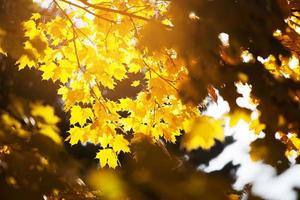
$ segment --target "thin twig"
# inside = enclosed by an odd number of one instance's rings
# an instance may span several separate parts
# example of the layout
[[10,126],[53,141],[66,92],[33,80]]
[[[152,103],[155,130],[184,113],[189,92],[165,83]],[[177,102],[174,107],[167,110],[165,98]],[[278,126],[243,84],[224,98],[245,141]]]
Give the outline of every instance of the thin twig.
[[[94,13],[89,10],[88,11],[88,7],[92,8],[99,10],[106,11],[104,12],[116,13],[121,15],[126,16],[137,19],[145,21],[156,21],[153,19],[149,18],[134,14],[134,13],[127,12],[126,10],[119,10],[103,6],[101,6],[97,4],[92,4],[84,0],[78,0],[82,3],[87,6],[87,7],[84,7],[66,0],[59,0],[61,1],[74,6],[82,9],[91,14],[95,16],[111,22],[115,24],[116,24],[116,21],[111,20],[103,17]],[[160,23],[164,26],[168,28],[172,28],[173,27],[162,23]]]
[[104,20],[112,23],[116,23],[116,21],[111,20],[104,17],[93,12],[89,10],[85,7],[79,5],[68,1],[63,0],[59,0],[70,5],[74,6],[83,10],[90,14],[94,15],[94,16]]
[[76,42],[76,35],[77,35],[76,33],[75,26],[72,20],[64,11],[58,3],[57,1],[56,3],[56,0],[53,1],[61,11],[67,18],[71,24],[73,32],[73,38],[72,40],[74,47],[75,54],[77,62],[77,63],[79,70],[81,66],[80,67],[80,62],[79,60],[77,47]]
[[[148,18],[141,16],[137,15],[121,10],[114,9],[110,8],[97,5],[86,2],[88,1],[82,0],[78,0],[89,7],[100,10],[108,12],[116,13],[126,16],[142,20],[147,21],[152,21],[150,20],[152,19]],[[69,1],[64,0],[60,0],[63,1],[67,3]]]
[[162,76],[148,65],[143,58],[143,62],[148,69],[153,72],[160,78],[163,80],[174,89],[179,93],[178,87],[177,89],[173,84],[172,84],[170,80],[167,79]]

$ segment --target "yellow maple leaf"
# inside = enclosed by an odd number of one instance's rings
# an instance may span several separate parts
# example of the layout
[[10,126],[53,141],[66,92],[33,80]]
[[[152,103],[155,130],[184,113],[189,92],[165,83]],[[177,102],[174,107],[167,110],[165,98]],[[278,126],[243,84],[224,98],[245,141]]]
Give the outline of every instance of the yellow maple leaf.
[[132,87],[136,87],[140,85],[140,81],[138,80],[134,81],[133,81],[131,85]]
[[122,151],[126,153],[126,152],[130,152],[129,145],[128,139],[127,141],[123,136],[124,135],[117,135],[113,140],[111,145],[113,149],[116,153],[118,153]]
[[96,169],[89,172],[86,180],[91,188],[95,191],[101,191],[101,199],[114,200],[128,199],[126,187],[125,186],[123,180],[120,176],[119,173],[117,173],[111,170],[96,170]]
[[28,55],[25,54],[23,55],[17,60],[16,64],[20,65],[18,66],[19,70],[24,69],[27,65],[30,69],[31,68],[35,66],[35,62],[34,61],[30,59]]
[[102,75],[98,77],[98,79],[103,86],[108,88],[109,89],[114,89],[115,85],[115,81],[111,78],[113,77],[111,77],[105,73],[102,73],[104,74],[100,74]]
[[66,140],[70,140],[69,141],[71,145],[77,144],[79,141],[83,141],[84,139],[85,130],[82,128],[78,127],[74,126],[76,127],[69,128],[71,129],[68,131],[70,135],[69,136]]
[[299,150],[300,150],[300,139],[295,136],[293,137],[290,138],[290,139],[294,146]]
[[41,134],[49,138],[54,142],[57,144],[61,145],[62,143],[61,137],[60,136],[58,132],[58,128],[56,126],[45,124],[39,124],[40,131],[38,132]]
[[142,66],[138,64],[134,63],[133,63],[129,64],[128,68],[129,67],[128,71],[131,73],[137,73],[141,70]]
[[45,106],[40,103],[35,103],[31,104],[31,115],[34,117],[38,117],[42,118],[45,122],[45,123],[54,125],[60,121],[59,117],[56,116],[53,107],[48,105]]
[[76,105],[71,108],[71,113],[70,123],[73,124],[79,123],[82,127],[85,124],[87,119],[89,119],[93,118],[93,113],[91,109],[92,108],[82,108],[79,106]]
[[27,37],[30,39],[32,39],[39,35],[40,34],[36,27],[36,24],[34,20],[29,20],[25,22],[24,23],[23,25],[26,31],[25,34],[26,38]]
[[266,128],[266,125],[261,123],[260,123],[258,119],[254,120],[250,123],[250,129],[252,130],[257,134],[258,134]]
[[108,74],[112,76],[117,80],[121,80],[125,78],[127,78],[126,71],[125,67],[121,64],[117,63],[113,63],[106,69],[108,70],[106,70]]
[[102,147],[105,148],[110,144],[113,138],[114,137],[110,134],[106,134],[106,133],[104,134],[100,137],[98,139],[99,142]]
[[32,15],[30,19],[35,20],[37,20],[41,18],[41,15],[38,13],[32,13]]
[[200,116],[202,117],[199,117],[195,120],[191,119],[184,122],[183,126],[186,133],[184,134],[183,139],[181,145],[188,151],[189,151],[200,148],[207,149],[211,148],[215,143],[215,139],[222,141],[224,140],[224,137],[222,125],[222,121],[213,119],[213,118],[205,116]]
[[232,127],[236,125],[237,125],[237,124],[240,120],[244,120],[246,122],[250,122],[251,120],[251,118],[249,114],[242,110],[236,110],[231,114],[230,115],[230,127]]
[[99,159],[100,163],[100,165],[102,168],[107,165],[112,168],[116,168],[118,165],[118,158],[116,152],[115,152],[111,149],[103,149],[101,150],[97,153],[96,158]]
[[55,63],[52,62],[46,65],[41,66],[39,69],[39,70],[43,72],[42,76],[43,80],[49,80],[47,79],[53,78],[55,70],[57,67]]

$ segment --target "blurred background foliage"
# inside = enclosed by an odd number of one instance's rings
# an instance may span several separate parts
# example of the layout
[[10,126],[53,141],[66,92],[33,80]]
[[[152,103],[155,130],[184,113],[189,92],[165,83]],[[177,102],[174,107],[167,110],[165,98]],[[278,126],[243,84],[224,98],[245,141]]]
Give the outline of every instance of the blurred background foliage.
[[[246,192],[248,199],[258,199],[249,193],[251,185],[245,187],[244,191],[234,192],[231,186],[235,179],[234,172],[238,167],[230,163],[219,172],[206,173],[195,170],[201,164],[206,164],[223,150],[225,146],[233,142],[231,137],[226,138],[224,143],[218,143],[208,151],[195,150],[188,153],[189,159],[185,159],[186,152],[180,149],[178,144],[166,145],[166,149],[144,143],[133,146],[134,158],[124,155],[121,159],[122,167],[116,170],[98,169],[97,163],[94,159],[98,147],[88,144],[82,147],[80,144],[72,146],[64,142],[69,124],[68,115],[63,112],[62,103],[56,93],[58,85],[42,80],[39,72],[26,70],[18,71],[14,64],[15,60],[23,53],[23,31],[21,22],[29,18],[32,12],[40,9],[29,0],[0,0],[0,45],[4,52],[9,52],[8,56],[1,55],[0,60],[0,175],[0,199],[7,199],[155,199],[241,199]],[[284,58],[292,55],[299,56],[300,39],[296,31],[285,23],[284,19],[296,14],[300,8],[299,1],[272,0],[173,0],[171,4],[170,16],[175,27],[170,30],[151,22],[144,28],[140,44],[155,50],[163,46],[173,48],[189,62],[190,81],[182,86],[181,95],[183,101],[198,104],[208,95],[207,88],[211,85],[219,89],[221,95],[229,104],[233,114],[238,108],[236,101],[239,95],[236,91],[235,82],[245,80],[252,85],[252,95],[259,99],[260,121],[266,125],[266,137],[258,140],[251,144],[252,157],[260,159],[278,169],[279,173],[288,168],[289,163],[285,156],[286,148],[298,148],[285,137],[277,141],[274,136],[276,131],[299,133],[300,123],[299,97],[300,90],[299,73],[294,74],[291,78],[287,79],[270,72],[274,68],[283,70]],[[254,57],[260,56],[264,58],[273,55],[275,60],[271,69],[258,62],[243,62],[240,56],[244,50],[251,52]],[[222,31],[230,35],[230,47],[221,46],[218,36]],[[47,120],[51,111],[35,113],[33,109],[47,109],[47,105],[54,106],[57,117],[51,116],[52,121]],[[282,34],[273,35],[276,30],[282,30]],[[45,126],[49,131],[43,133]],[[283,118],[285,123],[278,123]],[[121,88],[119,92],[125,91]]]

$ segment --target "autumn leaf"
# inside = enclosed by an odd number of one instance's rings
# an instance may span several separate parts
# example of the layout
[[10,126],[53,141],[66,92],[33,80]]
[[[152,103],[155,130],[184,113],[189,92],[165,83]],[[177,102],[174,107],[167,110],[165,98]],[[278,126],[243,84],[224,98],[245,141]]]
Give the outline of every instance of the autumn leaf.
[[129,145],[128,139],[127,141],[123,136],[124,135],[117,135],[113,140],[111,145],[113,149],[116,153],[118,153],[122,151],[125,153],[126,153],[130,152]]
[[71,129],[68,131],[70,135],[68,136],[66,140],[69,140],[70,144],[73,145],[78,143],[79,141],[83,141],[83,139],[85,132],[83,128],[78,127],[74,126],[76,127],[69,128]]
[[236,110],[232,113],[230,115],[230,127],[232,127],[238,124],[239,121],[242,120],[246,122],[247,123],[249,123],[251,120],[250,114],[246,112],[243,110],[238,109]]
[[20,65],[18,66],[19,70],[24,69],[27,65],[30,69],[31,68],[35,66],[35,62],[28,57],[28,55],[24,54],[26,55],[22,55],[16,63],[16,64]]
[[300,139],[296,137],[294,137],[290,138],[290,139],[295,147],[296,148],[297,148],[299,152],[300,150]]
[[53,127],[52,125],[45,124],[41,124],[39,125],[40,131],[39,133],[49,138],[54,142],[57,144],[61,145],[62,144],[62,140],[59,134],[58,129],[57,127]]
[[266,125],[261,123],[260,123],[258,119],[254,119],[256,120],[252,120],[250,124],[250,129],[254,131],[254,133],[258,134],[266,128]]
[[51,106],[47,105],[43,105],[40,103],[35,103],[31,104],[31,115],[35,117],[39,117],[43,119],[47,124],[55,124],[59,122],[61,120],[55,114],[54,108]]
[[138,81],[133,81],[131,85],[132,87],[136,87],[140,85],[140,81],[136,80]]
[[183,126],[186,133],[184,134],[183,139],[181,145],[184,148],[188,151],[194,150],[199,148],[208,149],[212,147],[215,143],[215,139],[222,141],[224,140],[224,137],[222,125],[222,121],[213,119],[213,118],[205,116],[201,117],[200,117],[195,120],[188,120],[184,122],[184,126]]
[[103,167],[107,165],[112,168],[116,168],[118,165],[118,161],[117,154],[111,149],[103,149],[101,150],[97,153],[96,158],[99,159],[100,163],[100,166]]
[[49,80],[47,79],[53,78],[54,74],[55,74],[56,64],[52,63],[49,63],[51,64],[41,66],[39,69],[40,70],[43,72],[42,77],[45,80]]
[[93,118],[93,113],[91,109],[89,108],[82,108],[79,106],[72,106],[70,114],[71,114],[70,123],[73,124],[79,123],[82,127],[85,124],[87,119],[89,119]]

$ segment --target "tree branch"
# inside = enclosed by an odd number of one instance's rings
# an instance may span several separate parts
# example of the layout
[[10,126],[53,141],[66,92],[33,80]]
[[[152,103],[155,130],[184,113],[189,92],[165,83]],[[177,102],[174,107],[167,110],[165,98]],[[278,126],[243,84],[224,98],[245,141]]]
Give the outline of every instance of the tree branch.
[[71,2],[63,0],[59,0],[70,5],[74,6],[83,10],[90,14],[92,14],[94,16],[104,20],[112,23],[116,23],[115,21],[108,19],[102,16],[92,12],[93,11],[88,10],[87,8]]

